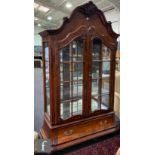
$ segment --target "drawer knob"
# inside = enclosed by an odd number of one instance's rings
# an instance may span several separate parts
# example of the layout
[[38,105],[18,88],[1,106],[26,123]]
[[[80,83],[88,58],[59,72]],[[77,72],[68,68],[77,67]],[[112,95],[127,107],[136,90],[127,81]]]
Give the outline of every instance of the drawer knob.
[[64,135],[67,136],[72,135],[73,134],[73,130],[66,130],[68,131],[64,131]]

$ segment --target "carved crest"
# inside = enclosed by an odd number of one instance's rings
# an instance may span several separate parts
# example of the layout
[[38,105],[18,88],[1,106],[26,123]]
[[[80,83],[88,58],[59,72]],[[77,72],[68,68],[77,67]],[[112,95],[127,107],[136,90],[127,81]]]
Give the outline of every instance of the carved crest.
[[90,2],[85,4],[85,5],[80,6],[79,11],[86,16],[89,17],[95,13],[95,12],[99,10],[98,9],[90,0]]

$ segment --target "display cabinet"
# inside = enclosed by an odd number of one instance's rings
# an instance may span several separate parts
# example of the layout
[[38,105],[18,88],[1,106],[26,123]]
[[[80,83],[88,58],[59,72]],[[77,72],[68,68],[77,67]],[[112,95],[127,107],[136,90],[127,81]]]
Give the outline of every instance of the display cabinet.
[[41,137],[51,139],[52,151],[59,150],[72,145],[94,138],[114,132],[119,129],[119,122],[116,118],[113,110],[114,104],[114,88],[115,66],[115,56],[117,48],[117,37],[120,36],[112,30],[111,23],[106,21],[103,13],[91,2],[90,2],[76,8],[71,15],[70,18],[64,18],[64,22],[60,28],[56,30],[47,30],[40,33],[42,37],[43,56],[44,98],[44,123],[41,132]]

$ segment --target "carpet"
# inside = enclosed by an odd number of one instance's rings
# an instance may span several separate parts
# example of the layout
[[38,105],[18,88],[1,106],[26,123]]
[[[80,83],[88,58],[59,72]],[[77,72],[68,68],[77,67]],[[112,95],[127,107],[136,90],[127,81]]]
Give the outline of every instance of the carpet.
[[99,142],[93,145],[88,146],[80,149],[76,151],[74,151],[70,153],[66,153],[65,155],[115,155],[119,147],[119,138],[117,137],[113,137],[113,138],[106,140],[102,142]]
[[86,143],[82,143],[78,145],[76,145],[71,147],[58,152],[55,152],[54,155],[115,155],[117,151],[120,146],[120,138],[119,134],[111,134],[113,135],[108,135],[103,137],[97,138],[93,140],[85,142]]

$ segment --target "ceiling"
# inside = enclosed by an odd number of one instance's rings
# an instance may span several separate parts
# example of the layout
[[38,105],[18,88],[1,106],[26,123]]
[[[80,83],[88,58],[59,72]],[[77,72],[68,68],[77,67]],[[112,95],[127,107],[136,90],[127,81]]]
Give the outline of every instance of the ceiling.
[[[46,29],[55,29],[61,26],[61,25],[63,21],[63,17],[70,16],[71,12],[78,6],[90,1],[91,0],[34,0],[34,30],[35,34],[37,34],[41,31],[45,30]],[[120,5],[120,0],[92,0],[97,7],[104,12],[106,12],[112,10],[119,11]]]

